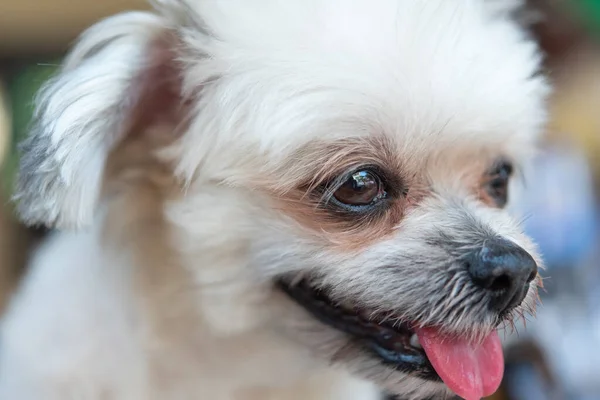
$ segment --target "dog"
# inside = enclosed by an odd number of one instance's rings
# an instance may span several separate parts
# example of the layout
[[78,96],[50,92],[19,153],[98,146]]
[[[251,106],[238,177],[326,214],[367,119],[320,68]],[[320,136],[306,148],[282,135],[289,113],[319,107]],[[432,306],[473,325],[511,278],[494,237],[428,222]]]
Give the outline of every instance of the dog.
[[501,382],[503,367],[501,343],[497,331],[535,308],[542,260],[509,208],[544,128],[549,84],[541,72],[542,55],[518,17],[519,2],[486,0],[255,0],[155,0],[153,11],[122,13],[95,24],[80,37],[57,75],[39,92],[31,134],[24,142],[16,195],[20,216],[25,223],[56,228],[35,257],[1,324],[0,398],[13,400],[380,399],[387,393],[406,399],[449,398],[455,395],[471,400],[493,393]]

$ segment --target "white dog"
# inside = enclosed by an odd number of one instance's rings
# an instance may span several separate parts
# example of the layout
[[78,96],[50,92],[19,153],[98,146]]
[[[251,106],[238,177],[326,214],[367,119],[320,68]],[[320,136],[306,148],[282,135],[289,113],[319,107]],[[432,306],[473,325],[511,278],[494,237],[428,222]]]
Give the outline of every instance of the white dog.
[[527,164],[546,116],[544,106],[549,87],[539,72],[540,54],[513,14],[519,5],[507,0],[159,0],[154,12],[124,13],[89,28],[67,58],[61,72],[39,93],[34,131],[24,144],[17,199],[24,222],[61,228],[38,253],[3,322],[0,358],[0,396],[1,400],[380,399],[385,391],[410,399],[443,398],[454,393],[470,400],[495,392],[502,376],[503,358],[496,329],[535,306],[539,259],[533,246],[505,209],[510,179]]

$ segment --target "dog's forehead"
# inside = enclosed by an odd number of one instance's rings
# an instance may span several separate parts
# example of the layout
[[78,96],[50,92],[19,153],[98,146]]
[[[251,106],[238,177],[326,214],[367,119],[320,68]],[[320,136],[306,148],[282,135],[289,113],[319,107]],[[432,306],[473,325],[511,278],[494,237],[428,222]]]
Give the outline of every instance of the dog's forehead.
[[537,74],[540,60],[536,45],[527,38],[519,26],[505,15],[491,13],[484,0],[449,1],[445,0],[366,1],[299,1],[277,2],[264,0],[259,2],[216,2],[202,10],[220,43],[212,52],[211,60],[219,62],[224,74],[218,96],[225,107],[236,107],[235,114],[244,120],[231,122],[232,110],[223,109],[229,127],[243,127],[240,136],[283,159],[315,139],[332,141],[364,135],[387,135],[410,151],[430,152],[446,145],[504,147],[509,154],[530,146],[545,119],[543,102],[548,91],[544,79]]

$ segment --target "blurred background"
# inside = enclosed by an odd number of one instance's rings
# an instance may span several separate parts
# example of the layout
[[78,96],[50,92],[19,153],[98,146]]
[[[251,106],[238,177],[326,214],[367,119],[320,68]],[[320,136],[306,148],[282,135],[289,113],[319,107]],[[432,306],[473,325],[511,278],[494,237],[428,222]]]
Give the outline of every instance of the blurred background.
[[[551,103],[551,122],[533,176],[526,184],[523,199],[514,207],[522,214],[525,228],[540,246],[547,264],[543,304],[536,317],[517,326],[517,332],[505,336],[507,367],[503,388],[493,399],[530,400],[560,399],[569,400],[600,400],[600,0],[530,0],[531,5],[541,12],[532,31],[547,55],[545,68],[556,88]],[[122,10],[146,8],[145,0],[0,0],[0,161],[1,165],[0,192],[3,201],[0,210],[0,313],[24,269],[27,259],[46,232],[24,228],[15,221],[9,199],[18,157],[15,144],[26,134],[31,114],[32,96],[43,82],[55,72],[63,55],[79,32],[99,18]]]

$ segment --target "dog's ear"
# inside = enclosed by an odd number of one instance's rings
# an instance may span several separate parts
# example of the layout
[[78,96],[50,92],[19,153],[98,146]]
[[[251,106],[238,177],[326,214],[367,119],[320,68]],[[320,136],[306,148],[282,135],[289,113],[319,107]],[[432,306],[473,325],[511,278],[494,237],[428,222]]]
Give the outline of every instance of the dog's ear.
[[111,17],[95,25],[85,32],[66,59],[58,75],[43,87],[36,100],[36,109],[31,133],[21,146],[21,161],[15,196],[18,203],[17,209],[24,222],[30,225],[41,225],[63,227],[78,227],[89,223],[93,216],[101,187],[105,163],[110,152],[141,120],[154,116],[142,114],[155,113],[165,109],[167,101],[177,103],[180,90],[175,53],[177,37],[173,28],[164,16],[147,12],[130,12]]

